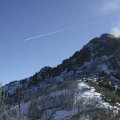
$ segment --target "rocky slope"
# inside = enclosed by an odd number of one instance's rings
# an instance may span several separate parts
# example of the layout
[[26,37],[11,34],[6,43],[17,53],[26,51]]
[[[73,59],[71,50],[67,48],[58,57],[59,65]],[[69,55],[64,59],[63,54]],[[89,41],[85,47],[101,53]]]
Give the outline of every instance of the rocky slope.
[[[2,88],[4,92],[5,97],[4,102],[6,106],[9,106],[9,110],[7,109],[11,115],[11,119],[18,119],[19,116],[24,120],[35,120],[75,120],[79,119],[82,120],[97,120],[95,119],[104,120],[110,119],[113,120],[119,120],[120,116],[120,57],[120,38],[116,38],[110,34],[104,34],[99,37],[93,39],[87,44],[79,51],[75,52],[75,54],[68,59],[64,60],[61,64],[53,68],[49,67],[45,67],[31,77],[18,81],[14,81],[6,85]],[[22,115],[16,113],[16,108]],[[13,116],[13,111],[15,112]]]

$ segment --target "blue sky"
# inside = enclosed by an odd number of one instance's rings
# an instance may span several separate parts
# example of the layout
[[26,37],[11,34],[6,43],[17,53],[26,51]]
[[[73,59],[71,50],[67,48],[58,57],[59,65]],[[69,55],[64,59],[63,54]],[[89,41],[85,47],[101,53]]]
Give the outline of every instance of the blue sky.
[[[90,40],[95,37],[103,33],[110,32],[114,33],[117,36],[120,32],[119,30],[120,26],[120,0],[0,0],[0,82],[4,83],[4,84],[14,80],[18,80],[23,79],[32,75],[43,67],[48,66],[54,67],[60,63],[65,59],[71,56],[74,52],[78,50]],[[31,39],[28,41],[24,41],[27,39],[38,36],[42,36],[37,38]],[[54,34],[44,35],[56,31],[61,31]]]

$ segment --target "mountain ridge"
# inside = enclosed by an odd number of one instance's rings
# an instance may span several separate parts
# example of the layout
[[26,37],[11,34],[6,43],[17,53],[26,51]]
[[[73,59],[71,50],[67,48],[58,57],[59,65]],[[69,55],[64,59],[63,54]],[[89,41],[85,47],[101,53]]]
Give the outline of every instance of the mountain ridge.
[[[82,77],[87,76],[102,76],[106,75],[107,78],[114,80],[118,82],[119,82],[120,76],[119,72],[120,68],[120,61],[119,63],[120,58],[119,52],[120,48],[117,52],[117,50],[120,46],[120,38],[115,38],[114,35],[113,35],[106,33],[104,34],[103,34],[99,37],[97,37],[93,39],[85,45],[84,44],[83,48],[73,54],[70,58],[63,60],[63,62],[56,67],[51,67],[47,66],[43,68],[38,72],[32,76],[28,78],[19,81],[17,82],[23,83],[29,79],[30,80],[29,83],[33,85],[36,85],[45,79],[47,80],[47,77],[51,79],[46,82],[52,82],[52,79],[57,76],[58,76],[63,73],[69,73],[71,70],[75,72],[71,74],[79,73],[78,74],[80,75],[77,75]],[[102,63],[100,62],[105,62],[105,64],[103,64],[103,66],[100,65],[99,68],[98,67],[96,71],[96,65],[100,64]],[[109,74],[112,74],[110,73],[115,74],[115,75],[110,78]],[[114,73],[112,73],[113,68],[115,70],[116,74]],[[8,85],[15,82],[13,81],[8,84],[6,85]],[[119,55],[119,56],[116,56],[116,54]],[[119,68],[117,71],[116,68]],[[115,59],[119,59],[118,61]],[[106,73],[107,70],[107,75]],[[109,62],[108,60],[109,58]],[[94,63],[96,62],[96,64]],[[18,81],[14,81],[16,82]],[[101,70],[102,69],[104,70]]]
[[[93,43],[96,44],[94,42],[98,41],[97,39],[99,39],[99,41],[100,42],[103,44],[101,45],[106,44],[108,37],[110,39],[111,38],[116,39],[116,40],[120,38],[116,38],[114,35],[106,33],[104,34],[103,34],[99,37],[97,37],[93,39],[85,45],[81,48],[83,49],[79,49],[81,50],[75,52],[72,56],[67,59],[63,60],[61,64],[57,65],[57,67],[51,67],[47,66],[43,67],[38,73],[43,71],[43,72],[47,70],[50,71],[52,68],[54,72],[54,68],[56,70],[58,67],[58,70],[60,66],[61,68],[62,64],[64,67],[65,63],[66,65],[69,60],[70,59],[74,61],[74,58],[78,56],[79,57],[80,55],[81,58],[82,59],[82,54],[86,53],[84,53],[80,53],[80,52],[84,52],[84,48],[88,53],[87,52],[86,55],[88,57],[89,57],[88,59],[90,60],[90,50],[89,47],[90,49],[92,45],[93,47]],[[83,64],[83,63],[82,60],[81,60],[82,63],[80,63],[80,65]],[[87,49],[86,50],[87,47],[89,48]],[[119,43],[120,45],[120,42]]]
[[[80,50],[76,52],[69,58],[65,60],[60,64],[56,67],[49,67],[47,66],[43,68],[38,72],[32,76],[28,78],[18,81],[14,81],[2,87],[6,96],[5,103],[10,106],[14,106],[18,104],[21,106],[21,104],[28,103],[33,100],[38,101],[39,97],[44,96],[45,101],[47,108],[51,107],[48,103],[49,99],[53,101],[53,99],[48,97],[52,96],[60,98],[55,100],[55,103],[61,102],[63,101],[58,101],[63,99],[58,96],[60,96],[66,93],[70,94],[69,98],[64,98],[65,102],[66,101],[65,105],[69,103],[69,107],[72,109],[77,109],[75,108],[70,106],[74,104],[70,102],[72,101],[67,102],[66,100],[71,99],[71,100],[76,99],[79,101],[79,99],[86,99],[88,102],[90,96],[90,100],[94,101],[94,99],[97,103],[93,108],[97,108],[106,107],[111,109],[116,110],[119,112],[120,94],[120,54],[119,56],[120,48],[120,38],[117,38],[110,34],[106,33],[100,36],[93,39],[85,45]],[[92,102],[89,106],[94,105]],[[84,103],[86,107],[88,103]],[[53,105],[54,107],[54,103],[49,103]],[[47,95],[48,99],[45,99]],[[65,107],[65,111],[66,109],[68,107]],[[55,104],[55,106],[57,105],[59,104]],[[74,97],[77,96],[78,98]],[[88,110],[88,106],[87,109],[85,110]],[[61,109],[61,104],[60,107]],[[91,106],[90,109],[92,108]]]

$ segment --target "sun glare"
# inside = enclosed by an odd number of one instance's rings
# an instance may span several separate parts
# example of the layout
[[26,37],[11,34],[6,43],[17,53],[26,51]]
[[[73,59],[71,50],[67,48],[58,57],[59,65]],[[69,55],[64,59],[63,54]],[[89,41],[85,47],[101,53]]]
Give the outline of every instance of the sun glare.
[[120,29],[118,27],[114,27],[113,29],[112,27],[111,34],[112,34],[117,38],[119,38],[120,36]]

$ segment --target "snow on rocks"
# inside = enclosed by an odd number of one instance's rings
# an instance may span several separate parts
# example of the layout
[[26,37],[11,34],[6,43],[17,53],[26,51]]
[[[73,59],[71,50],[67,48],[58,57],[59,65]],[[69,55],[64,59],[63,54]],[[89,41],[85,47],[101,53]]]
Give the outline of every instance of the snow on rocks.
[[107,102],[104,101],[101,94],[97,92],[96,92],[94,87],[91,87],[84,82],[80,80],[78,82],[78,86],[77,90],[76,94],[77,92],[75,99],[76,99],[75,102],[80,100],[83,99],[85,103],[88,102],[90,103],[88,104],[92,104],[92,102],[96,103],[95,106],[101,108],[108,108],[112,110],[116,110],[116,111],[120,110],[120,104],[118,103],[117,102],[117,106],[112,106]]

